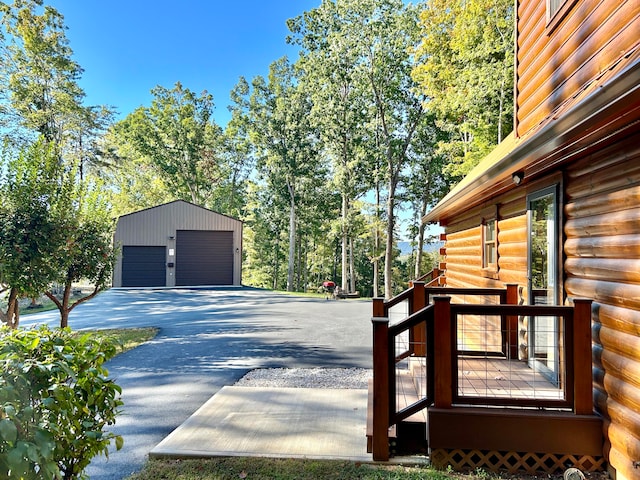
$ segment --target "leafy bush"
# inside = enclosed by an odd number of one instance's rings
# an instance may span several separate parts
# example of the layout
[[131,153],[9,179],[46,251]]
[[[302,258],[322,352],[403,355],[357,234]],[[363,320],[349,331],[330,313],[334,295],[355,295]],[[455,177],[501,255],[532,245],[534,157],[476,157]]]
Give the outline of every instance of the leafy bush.
[[118,450],[122,447],[122,438],[104,430],[106,426],[112,425],[122,403],[120,399],[121,388],[109,378],[103,363],[117,353],[114,345],[97,336],[72,334],[69,329],[50,330],[47,326],[36,330],[15,330],[3,328],[0,333],[0,478],[13,479],[71,479],[84,478],[83,472],[93,457],[99,454],[108,455],[108,447],[113,439]]

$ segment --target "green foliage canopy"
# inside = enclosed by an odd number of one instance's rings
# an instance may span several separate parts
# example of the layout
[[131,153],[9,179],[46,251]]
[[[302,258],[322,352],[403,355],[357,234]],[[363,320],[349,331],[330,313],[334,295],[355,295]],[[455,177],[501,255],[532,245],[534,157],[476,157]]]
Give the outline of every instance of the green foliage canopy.
[[512,130],[513,115],[514,47],[515,30],[514,5],[511,0],[455,0],[428,0],[420,16],[420,24],[422,40],[415,52],[418,64],[414,70],[414,77],[429,99],[429,107],[438,114],[441,128],[449,132],[449,140],[440,143],[440,150],[451,159],[449,171],[459,178],[467,172]]
[[170,189],[176,197],[198,204],[207,205],[212,188],[220,179],[216,145],[220,140],[222,132],[213,120],[213,97],[205,91],[199,96],[178,82],[171,90],[159,85],[152,90],[153,98],[150,107],[140,107],[114,126],[116,136],[127,141],[135,154],[145,158]]

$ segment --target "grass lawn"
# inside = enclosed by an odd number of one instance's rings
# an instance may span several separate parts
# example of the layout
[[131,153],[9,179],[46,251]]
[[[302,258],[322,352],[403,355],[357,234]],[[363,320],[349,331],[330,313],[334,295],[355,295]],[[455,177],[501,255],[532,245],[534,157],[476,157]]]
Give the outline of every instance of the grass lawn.
[[96,335],[107,339],[111,341],[116,345],[118,353],[122,353],[132,349],[150,340],[156,336],[159,330],[159,329],[152,327],[147,327],[143,328],[106,329],[96,330],[85,330],[77,332],[79,334],[85,334],[89,332]]
[[[156,459],[148,461],[143,470],[127,478],[127,480],[236,480],[240,479],[255,480],[440,480],[563,480],[563,474],[515,475],[490,473],[479,469],[472,473],[460,473],[438,470],[425,466],[398,466],[341,461],[234,457],[209,459]],[[587,480],[605,480],[609,478],[605,472],[585,474]]]
[[314,480],[318,479],[335,480],[434,480],[488,479],[497,477],[481,471],[476,475],[465,475],[435,470],[427,467],[413,467],[374,465],[353,462],[339,461],[230,457],[211,459],[192,459],[178,460],[172,459],[150,460],[142,471],[127,478],[131,480],[235,480],[241,479],[254,480]]

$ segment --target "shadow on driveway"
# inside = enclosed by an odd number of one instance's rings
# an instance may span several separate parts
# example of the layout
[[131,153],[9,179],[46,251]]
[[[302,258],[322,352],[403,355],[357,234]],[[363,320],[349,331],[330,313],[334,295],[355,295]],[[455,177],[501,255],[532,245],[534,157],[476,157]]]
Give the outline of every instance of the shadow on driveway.
[[[268,367],[304,368],[323,367],[371,367],[371,302],[363,300],[329,300],[292,296],[251,288],[232,289],[110,290],[73,310],[69,320],[70,327],[77,330],[101,328],[156,327],[161,330],[153,340],[110,361],[107,365],[111,375],[123,389],[124,409],[113,431],[124,436],[124,450],[110,453],[110,459],[96,458],[87,472],[92,480],[114,480],[124,478],[142,467],[150,450],[225,385],[232,385],[249,370]],[[23,316],[22,326],[40,323],[58,324],[57,311]]]

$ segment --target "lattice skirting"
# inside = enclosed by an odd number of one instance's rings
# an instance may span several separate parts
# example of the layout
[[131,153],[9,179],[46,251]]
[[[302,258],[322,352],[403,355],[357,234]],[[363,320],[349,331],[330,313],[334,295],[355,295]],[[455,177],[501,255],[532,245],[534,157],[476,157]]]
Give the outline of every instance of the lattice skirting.
[[605,459],[601,457],[570,455],[524,453],[454,449],[450,450],[442,449],[432,449],[430,457],[431,463],[434,467],[443,469],[450,465],[456,471],[462,471],[479,468],[492,471],[506,471],[511,474],[520,473],[536,474],[541,472],[550,473],[556,473],[561,472],[571,467],[577,468],[584,472],[602,471],[606,468]]

